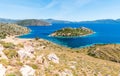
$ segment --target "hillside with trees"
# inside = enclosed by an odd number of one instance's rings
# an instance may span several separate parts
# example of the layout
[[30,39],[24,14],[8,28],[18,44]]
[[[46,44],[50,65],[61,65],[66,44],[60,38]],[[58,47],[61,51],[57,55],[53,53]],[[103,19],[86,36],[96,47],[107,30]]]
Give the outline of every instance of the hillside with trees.
[[33,19],[24,19],[26,20],[21,20],[15,23],[19,24],[17,25],[28,26],[32,26],[30,25],[34,26],[32,25],[37,26],[38,26],[42,25],[47,26],[51,24],[49,23],[41,20]]

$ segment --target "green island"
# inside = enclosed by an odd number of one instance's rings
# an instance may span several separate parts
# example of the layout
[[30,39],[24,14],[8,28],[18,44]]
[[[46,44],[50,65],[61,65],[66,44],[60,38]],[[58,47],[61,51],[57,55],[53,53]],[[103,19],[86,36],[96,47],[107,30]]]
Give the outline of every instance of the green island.
[[75,37],[86,36],[94,33],[91,29],[84,27],[77,28],[65,27],[67,28],[63,28],[52,33],[50,36],[57,37]]

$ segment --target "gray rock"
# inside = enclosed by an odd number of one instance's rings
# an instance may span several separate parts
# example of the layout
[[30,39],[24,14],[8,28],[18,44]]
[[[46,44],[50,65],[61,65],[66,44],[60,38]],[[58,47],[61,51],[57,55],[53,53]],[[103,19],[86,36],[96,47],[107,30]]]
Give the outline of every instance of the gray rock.
[[5,76],[6,70],[6,69],[1,63],[0,65],[0,76]]
[[24,65],[20,70],[20,71],[22,75],[23,76],[35,76],[35,70],[31,67],[27,65]]
[[48,60],[52,61],[54,63],[59,63],[59,58],[55,55],[57,54],[52,53],[48,55]]

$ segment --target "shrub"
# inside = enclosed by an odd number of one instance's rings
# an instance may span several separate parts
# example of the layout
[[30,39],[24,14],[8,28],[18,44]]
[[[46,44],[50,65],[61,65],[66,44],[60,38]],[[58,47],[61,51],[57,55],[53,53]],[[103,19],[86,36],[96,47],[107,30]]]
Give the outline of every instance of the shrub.
[[2,45],[6,48],[14,48],[16,46],[12,43],[2,43]]
[[39,37],[36,37],[35,40],[39,40]]
[[18,53],[14,50],[5,50],[2,52],[4,52],[6,56],[10,59],[11,58],[17,57],[18,55]]
[[13,73],[9,73],[11,74],[7,74],[6,76],[17,76]]
[[5,65],[9,65],[9,61],[8,61],[5,59],[0,59],[0,63]]
[[35,64],[30,64],[30,66],[34,69],[38,69],[38,66]]

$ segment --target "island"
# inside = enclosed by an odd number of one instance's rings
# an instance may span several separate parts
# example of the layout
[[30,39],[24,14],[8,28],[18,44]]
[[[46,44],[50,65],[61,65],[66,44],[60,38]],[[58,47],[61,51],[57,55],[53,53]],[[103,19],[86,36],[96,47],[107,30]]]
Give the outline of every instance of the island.
[[80,37],[89,35],[94,33],[93,30],[90,29],[85,27],[75,28],[69,27],[65,27],[67,28],[63,28],[54,32],[51,34],[50,35],[50,36],[57,37]]
[[15,23],[22,26],[47,26],[51,25],[51,24],[47,22],[42,20],[32,19],[26,19],[24,20],[20,20]]

